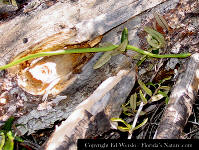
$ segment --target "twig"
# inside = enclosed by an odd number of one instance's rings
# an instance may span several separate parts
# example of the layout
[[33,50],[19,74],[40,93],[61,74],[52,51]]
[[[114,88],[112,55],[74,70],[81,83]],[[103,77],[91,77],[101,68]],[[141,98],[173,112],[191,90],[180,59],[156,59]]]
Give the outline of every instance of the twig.
[[[135,128],[137,121],[141,111],[142,111],[144,105],[145,105],[143,101],[141,102],[135,117],[132,125],[131,129]],[[131,139],[133,131],[132,129],[128,135],[128,139]]]

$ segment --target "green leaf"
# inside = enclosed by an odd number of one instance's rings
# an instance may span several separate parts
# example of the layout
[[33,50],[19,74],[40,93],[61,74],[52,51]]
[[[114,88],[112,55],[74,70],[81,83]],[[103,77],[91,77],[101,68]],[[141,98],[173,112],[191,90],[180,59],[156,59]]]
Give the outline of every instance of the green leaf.
[[134,115],[134,113],[126,112],[122,112],[126,115],[129,116],[129,117]]
[[0,4],[8,4],[6,5],[11,4],[9,0],[0,0]]
[[128,100],[128,103],[124,104],[122,104],[122,109],[124,114],[128,116],[132,116],[133,114],[131,111],[131,109],[129,105],[128,107],[129,102]]
[[14,148],[14,138],[11,131],[7,132],[6,136],[7,134],[7,138],[5,142],[4,149],[2,150],[13,150]]
[[104,47],[113,46],[113,44],[109,42],[105,42],[103,43],[99,43],[99,46],[97,47]]
[[164,97],[168,97],[167,93],[160,90],[159,89],[158,93],[163,95]]
[[168,76],[170,77],[165,78],[162,80],[160,80],[159,84],[161,84],[165,82],[166,81],[171,80],[172,76]]
[[155,95],[151,97],[151,101],[154,102],[159,100],[163,98],[164,96],[162,94],[158,94],[156,95]]
[[131,130],[136,130],[140,128],[146,124],[148,120],[148,118],[146,118],[143,122]]
[[[141,111],[139,115],[142,116],[146,114],[146,112],[142,111]],[[135,110],[135,114],[137,111],[138,110]]]
[[156,31],[149,27],[145,27],[144,29],[150,36],[151,34],[151,37],[159,42],[159,48],[160,48],[164,47],[166,43],[164,39],[164,36],[160,33]]
[[152,83],[153,82],[149,82],[145,85],[154,86],[152,87],[156,88],[156,84]]
[[154,13],[154,16],[157,22],[162,28],[167,30],[168,31],[169,31],[169,27],[166,21],[160,14],[156,13]]
[[17,136],[15,136],[14,140],[16,140],[18,142],[24,142],[24,141],[21,137]]
[[0,132],[1,139],[0,144],[0,150],[3,150],[3,147],[5,143],[5,136],[3,132]]
[[108,51],[104,53],[99,59],[93,67],[93,69],[97,69],[101,67],[105,64],[110,60],[112,55],[112,51]]
[[121,106],[123,110],[123,112],[125,112],[129,111],[129,109],[126,105],[122,104],[122,106]]
[[120,118],[111,118],[111,121],[114,122],[122,122],[127,128],[131,129],[131,125],[127,123],[127,122]]
[[160,86],[159,89],[162,89],[168,91],[170,90],[170,87],[168,86]]
[[144,103],[145,104],[147,104],[147,100],[143,94],[141,90],[139,91],[140,97]]
[[164,92],[160,90],[159,89],[158,93],[164,95],[162,96],[166,97],[165,102],[167,105],[169,100],[168,92],[170,91],[164,91]]
[[166,97],[165,102],[167,105],[169,101],[169,97]]
[[[126,28],[124,28],[122,32],[121,41],[121,43],[125,40],[129,41],[128,40],[128,29]],[[127,42],[127,44],[128,44],[128,43]]]
[[96,63],[93,67],[93,69],[97,69],[101,67],[108,62],[111,58],[113,56],[120,54],[124,51],[125,51],[128,43],[128,41],[126,38],[118,47],[111,51],[108,51],[103,54]]
[[26,129],[25,124],[16,124],[15,127],[24,127],[22,128]]
[[139,101],[135,104],[138,106],[140,105],[141,101]]
[[[143,55],[139,60],[137,63],[137,66],[139,66],[149,57],[147,55]],[[149,52],[153,52],[151,51],[155,48],[148,48],[147,51]],[[137,55],[140,56],[140,54]]]
[[11,0],[11,3],[12,5],[17,7],[17,2],[15,0]]
[[138,79],[138,83],[143,90],[150,96],[152,96],[152,91],[148,88],[146,86],[140,79]]
[[129,132],[131,130],[127,127],[118,126],[117,129],[121,131],[122,132]]
[[146,112],[142,111],[140,112],[140,116],[142,116],[146,114]]
[[132,96],[131,94],[130,101],[130,105],[133,111],[137,110],[136,109],[136,105],[137,101],[136,103],[137,99],[137,94],[135,92]]
[[146,38],[147,38],[147,42],[148,42],[150,46],[156,49],[157,49],[161,48],[161,44],[149,34],[148,34]]
[[113,56],[125,51],[128,44],[128,40],[126,38],[118,47],[113,50],[113,55],[112,53]]
[[145,54],[144,57],[143,55],[137,63],[137,66],[140,66],[147,58],[147,56]]

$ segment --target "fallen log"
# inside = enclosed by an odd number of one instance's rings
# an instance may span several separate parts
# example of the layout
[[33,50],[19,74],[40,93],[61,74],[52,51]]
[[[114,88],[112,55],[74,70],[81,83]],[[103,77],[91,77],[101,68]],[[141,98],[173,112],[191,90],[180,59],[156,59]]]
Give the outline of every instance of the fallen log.
[[113,28],[121,24],[131,18],[165,1],[166,0],[158,0],[149,2],[145,0],[139,1],[130,0],[126,1],[119,1],[99,2],[95,0],[90,1],[70,2],[67,1],[63,3],[59,2],[47,9],[40,11],[36,15],[35,13],[26,15],[24,14],[18,16],[11,20],[0,25],[0,35],[1,33],[0,42],[0,60],[1,58],[0,65],[4,65],[8,62],[14,57],[23,52],[28,53],[53,47],[53,50],[60,49],[70,44],[75,44],[90,40],[100,35],[102,35]]
[[133,71],[121,70],[117,75],[109,78],[104,81],[87,99],[77,106],[71,115],[58,127],[57,127],[55,131],[51,137],[46,144],[45,149],[76,149],[77,139],[90,138],[100,135],[106,131],[110,130],[111,126],[110,118],[117,116],[119,116],[121,112],[121,106],[124,102],[127,92],[130,93],[130,88],[134,85],[135,81],[135,72]]
[[155,139],[180,139],[182,135],[184,127],[187,123],[188,119],[192,112],[193,105],[197,96],[198,91],[199,79],[198,68],[199,70],[199,53],[194,53],[191,57],[187,64],[185,72],[181,74],[172,92],[170,97],[169,102],[166,108],[159,124],[156,135]]
[[[57,128],[55,132],[46,145],[46,149],[54,144],[55,147],[70,147],[75,147],[76,140],[79,138],[90,138],[94,135],[100,134],[111,128],[111,124],[108,120],[112,117],[117,117],[121,111],[120,106],[125,100],[134,85],[135,79],[135,69],[130,60],[122,54],[112,58],[108,64],[97,70],[93,70],[92,67],[101,54],[96,54],[93,58],[86,61],[79,67],[80,71],[73,72],[69,72],[69,79],[67,85],[60,94],[55,96],[49,95],[48,99],[44,102],[42,99],[44,92],[40,96],[31,94],[19,87],[16,82],[11,79],[13,86],[7,93],[9,102],[6,108],[10,107],[9,111],[2,111],[2,117],[0,119],[3,120],[14,114],[18,117],[17,123],[21,124],[25,124],[25,128],[21,127],[18,128],[22,136],[26,133],[31,134],[38,130],[51,127],[56,121],[68,118],[61,126]],[[14,19],[0,26],[1,40],[0,48],[2,51],[0,64],[4,64],[11,60],[16,56],[20,57],[27,54],[39,51],[52,50],[60,49],[85,42],[88,46],[92,47],[89,40],[104,34],[103,42],[109,42],[118,43],[120,40],[120,34],[124,26],[129,28],[130,35],[129,39],[131,43],[138,45],[139,41],[136,30],[142,26],[141,20],[146,20],[147,17],[151,18],[153,12],[143,12],[156,6],[156,9],[161,12],[177,5],[179,1],[169,1],[162,3],[165,1],[142,1],[120,1],[115,1],[96,3],[94,1],[74,3],[58,3],[54,6],[40,12],[26,15],[18,16]],[[99,90],[103,85],[107,84],[109,80],[112,86],[105,86],[103,93]],[[62,138],[60,141],[56,141],[56,137],[63,137],[65,134],[66,140]],[[67,128],[70,124],[74,124],[74,128]],[[11,30],[8,36],[4,31]],[[26,22],[27,28],[22,28]],[[62,57],[55,57],[56,61]],[[10,80],[6,79],[3,81],[7,82]],[[70,10],[70,13],[66,12],[66,10]],[[82,124],[82,128],[77,127]],[[73,117],[77,120],[72,121]],[[67,130],[63,130],[66,126]]]
[[[136,1],[130,0],[125,2],[121,1],[115,2],[116,1],[102,2],[99,3],[95,1],[69,2],[68,1],[63,3],[59,2],[47,9],[40,10],[36,13],[26,12],[28,14],[24,14],[17,16],[13,19],[0,25],[1,40],[0,47],[1,52],[0,59],[1,57],[0,65],[6,64],[10,60],[18,58],[28,54],[47,50],[51,51],[77,45],[82,43],[92,47],[89,40],[104,34],[113,28],[121,24],[131,18],[165,1],[164,0],[152,1],[149,4],[148,1]],[[77,71],[67,72],[67,78],[63,81],[66,83],[59,95],[47,94],[48,98],[43,101],[42,98],[44,93],[31,93],[28,88],[24,88],[22,83],[19,88],[19,80],[28,80],[31,78],[19,78],[24,76],[23,75],[24,68],[30,72],[29,64],[33,63],[32,61],[13,68],[9,69],[10,73],[18,74],[17,78],[10,77],[10,74],[6,75],[7,78],[3,78],[1,83],[3,87],[1,96],[7,100],[3,105],[1,113],[1,122],[13,115],[19,118],[16,123],[25,124],[25,127],[19,127],[19,132],[23,135],[28,132],[30,134],[40,129],[51,127],[55,121],[66,119],[77,105],[89,97],[97,88],[101,83],[109,77],[113,77],[122,70],[125,69],[130,72],[134,72],[134,68],[132,68],[131,61],[125,56],[115,57],[106,65],[101,69],[95,70],[91,69],[93,65],[99,57],[98,53],[90,62],[86,55],[86,61],[79,62],[74,67]],[[125,91],[127,95],[120,101],[123,102],[128,95],[130,89],[134,87],[131,83],[129,89]],[[63,56],[58,56],[53,59],[56,60],[61,60]],[[53,58],[45,58],[41,60],[47,62]],[[64,66],[62,60],[58,64],[54,63],[58,66]],[[113,42],[114,43],[119,43],[119,38]],[[40,83],[35,85],[35,87],[42,85]],[[24,74],[26,75],[31,76],[30,74]]]

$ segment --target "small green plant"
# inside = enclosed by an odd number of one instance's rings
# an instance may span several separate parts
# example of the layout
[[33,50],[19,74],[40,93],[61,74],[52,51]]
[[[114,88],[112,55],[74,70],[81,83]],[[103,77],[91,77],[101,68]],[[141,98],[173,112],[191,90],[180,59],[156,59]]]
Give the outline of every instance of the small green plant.
[[128,43],[128,32],[127,28],[124,28],[123,32],[122,33],[121,40],[121,44],[117,47],[111,51],[108,51],[103,54],[96,63],[93,67],[94,69],[98,69],[99,68],[109,61],[113,55],[114,56],[120,54],[125,51]]
[[[51,56],[67,54],[76,53],[80,53],[99,52],[107,52],[100,59],[98,63],[99,64],[95,64],[94,68],[99,68],[109,60],[110,60],[111,56],[116,55],[119,53],[123,52],[126,50],[131,50],[139,53],[143,55],[145,55],[149,57],[160,58],[185,58],[191,56],[191,53],[173,54],[154,54],[148,51],[143,50],[128,44],[128,32],[127,28],[125,28],[122,37],[122,43],[119,45],[113,45],[105,47],[101,47],[97,48],[96,47],[92,48],[88,48],[72,49],[65,49],[54,51],[48,51],[48,49],[45,50],[45,52],[39,52],[34,54],[30,54],[28,55],[13,61],[10,63],[6,65],[2,66],[0,66],[0,70],[3,70],[8,68],[19,64],[24,62],[25,61],[41,57],[47,56]],[[147,32],[152,36],[149,40],[152,46],[155,42],[154,43],[154,39],[158,40],[158,41],[160,45],[159,47],[163,46],[165,44],[161,34],[154,30],[148,27],[146,27],[145,30]],[[113,51],[111,52],[107,53],[109,52],[107,51]]]
[[19,142],[24,142],[22,141],[24,140],[19,137],[14,135],[12,128],[14,120],[14,117],[10,117],[5,123],[1,130],[0,131],[0,138],[1,136],[0,140],[1,138],[0,143],[0,150],[13,150],[14,148],[14,140],[15,140]]
[[[168,94],[170,90],[170,86],[165,86],[161,85],[167,80],[170,80],[170,77],[162,80],[158,83],[155,84],[150,82],[146,84],[138,78],[138,82],[139,86],[140,89],[138,93],[135,93],[131,95],[129,101],[126,103],[122,105],[123,113],[128,116],[134,116],[137,112],[139,117],[140,116],[145,115],[145,112],[141,111],[143,106],[149,103],[157,101],[162,99],[165,98],[165,103],[167,104],[169,99]],[[164,38],[163,35],[149,27],[145,27],[144,30],[148,33],[147,37],[147,41],[150,46],[149,50],[147,51],[158,50],[159,53],[160,48],[164,48],[166,43]],[[135,126],[137,121],[135,120],[132,125],[129,124],[122,119],[120,118],[112,118],[111,121],[115,122],[119,122],[123,123],[126,127],[121,126],[117,126],[118,130],[125,132],[127,131],[131,135],[133,131],[141,127],[147,123],[148,118],[144,119],[142,123],[137,126]],[[141,57],[137,64],[138,66],[150,55],[143,55],[145,56]],[[152,55],[159,56],[159,54],[155,54],[151,53],[149,54]],[[163,18],[158,16],[159,20],[158,21]],[[137,110],[138,105],[141,109]],[[150,87],[156,90],[152,90],[148,87]],[[146,51],[145,51],[145,53],[150,53]]]
[[[166,44],[166,42],[163,35],[160,33],[156,31],[149,27],[145,27],[144,30],[149,34],[146,37],[147,41],[150,46],[147,51],[149,52],[153,52],[160,53],[162,48],[164,48]],[[141,57],[137,64],[137,66],[139,66],[146,60],[148,55],[145,55]]]
[[164,47],[166,43],[164,38],[162,34],[156,31],[149,27],[145,27],[144,30],[148,33],[147,37],[147,41],[151,47],[155,49],[159,49]]
[[125,126],[126,127],[122,126],[118,126],[117,129],[123,132],[127,132],[131,133],[135,130],[139,129],[140,128],[146,124],[148,120],[148,118],[144,119],[144,121],[135,127],[133,129],[130,123],[129,125],[127,122],[120,118],[111,118],[111,121],[114,122],[120,122],[124,124]]
[[[139,79],[138,80],[139,88],[140,88],[139,92],[136,93],[136,92],[130,96],[130,98],[127,103],[126,103],[122,105],[123,113],[128,116],[136,116],[134,115],[138,112],[137,108],[141,103],[141,102],[145,105],[162,99],[165,98],[165,102],[167,105],[169,98],[168,94],[170,90],[170,87],[168,86],[163,85],[164,82],[171,79],[171,77],[169,77],[162,80],[161,79],[159,83],[152,83],[150,82],[146,84],[144,83]],[[119,122],[125,125],[123,126],[118,126],[117,129],[123,132],[129,132],[129,134],[132,134],[134,130],[138,129],[146,124],[148,120],[148,118],[145,118],[142,123],[134,127],[133,126],[122,119],[120,118],[111,118],[111,121],[115,122]],[[145,115],[145,112],[141,111],[139,115],[141,116]],[[149,87],[151,88],[148,88]],[[154,90],[151,90],[152,89]]]

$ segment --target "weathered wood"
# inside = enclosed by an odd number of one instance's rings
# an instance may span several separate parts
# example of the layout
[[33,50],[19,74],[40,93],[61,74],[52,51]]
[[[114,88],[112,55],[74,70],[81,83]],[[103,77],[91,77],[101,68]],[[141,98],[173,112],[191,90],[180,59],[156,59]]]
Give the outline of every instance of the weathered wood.
[[[112,0],[107,2],[105,1],[99,1],[93,0],[91,1],[83,1],[73,2],[67,1],[63,3],[59,2],[47,9],[39,12],[27,15],[21,15],[16,17],[12,20],[1,25],[0,26],[0,35],[1,33],[0,42],[1,40],[0,47],[0,65],[3,65],[10,61],[10,59],[22,52],[26,51],[27,52],[34,51],[39,49],[45,49],[51,47],[56,47],[56,45],[61,45],[62,49],[65,45],[79,43],[90,40],[95,37],[103,34],[122,23],[146,10],[151,8],[166,0],[150,0],[152,1],[144,0],[138,1],[132,0],[124,1]],[[28,42],[23,43],[24,39],[27,39]]]
[[[56,149],[75,149],[76,147],[76,143],[78,138],[90,138],[97,135],[97,133],[101,133],[98,126],[96,122],[100,122],[99,126],[103,126],[102,127],[105,132],[111,126],[108,120],[112,117],[105,117],[103,121],[102,122],[100,116],[104,116],[105,112],[103,109],[100,113],[96,113],[94,116],[89,110],[88,112],[88,108],[91,109],[91,105],[87,105],[87,102],[83,103],[83,108],[81,104],[76,109],[66,121],[64,121],[60,127],[57,127],[55,131],[48,141],[45,146],[46,149],[51,149],[49,148]],[[140,19],[150,15],[150,13],[148,14],[144,14],[127,21],[127,22],[118,27],[114,29],[104,36],[103,41],[105,42],[111,39],[112,43],[116,43],[120,40],[119,38],[119,34],[122,30],[124,26],[129,28],[129,41],[135,45],[138,45],[138,41],[139,39],[135,33],[136,33],[135,29],[140,27]],[[159,11],[163,10],[172,4],[174,4],[171,6],[175,7],[174,2],[173,0],[171,3],[168,3],[164,5],[162,5],[157,8]],[[74,127],[75,128],[70,128],[70,127],[73,123]],[[93,118],[96,118],[96,121],[93,121]],[[58,142],[57,138],[60,138],[60,141]]]
[[56,129],[54,133],[51,137],[46,145],[46,149],[57,149],[61,150],[68,149],[76,149],[76,145],[77,139],[90,138],[101,134],[107,131],[111,128],[111,124],[110,119],[113,117],[118,117],[121,109],[121,105],[124,101],[123,97],[126,97],[127,91],[130,92],[129,88],[134,85],[135,79],[135,72],[130,71],[126,70],[121,70],[116,76],[110,77],[103,82],[93,93],[92,95],[88,97],[85,101],[78,105],[72,114],[58,127]]
[[[173,27],[181,26],[175,29],[171,37],[171,41],[170,45],[172,53],[178,53],[183,50],[183,51],[187,51],[195,53],[186,63],[185,60],[170,60],[170,62],[175,64],[181,62],[188,65],[186,67],[186,71],[182,73],[179,77],[178,81],[170,96],[169,105],[167,106],[157,130],[157,135],[154,137],[159,139],[176,138],[181,138],[183,130],[192,111],[192,106],[194,102],[196,97],[196,93],[198,92],[198,77],[197,73],[198,67],[198,53],[198,48],[197,44],[199,40],[198,35],[198,27],[199,23],[197,15],[192,15],[197,9],[199,5],[198,1],[189,1],[185,0],[180,3],[172,13],[173,17],[172,21]],[[188,11],[184,10],[185,6],[190,9]],[[177,19],[179,21],[173,21]],[[185,33],[188,36],[184,36]],[[189,35],[190,31],[192,34]],[[178,13],[181,12],[181,15]],[[178,71],[181,72],[183,71]]]
[[[16,123],[25,124],[25,127],[18,127],[22,135],[26,133],[30,134],[40,129],[49,128],[56,121],[68,118],[60,127],[58,127],[46,145],[46,150],[53,143],[58,147],[62,148],[62,146],[66,148],[69,144],[73,143],[71,147],[75,146],[76,138],[89,138],[93,136],[104,132],[110,128],[109,118],[118,116],[120,112],[120,106],[125,100],[129,92],[133,87],[135,72],[130,59],[123,55],[113,57],[110,62],[103,67],[97,70],[93,70],[92,67],[95,62],[99,58],[100,54],[96,54],[82,69],[82,71],[72,75],[69,86],[61,94],[54,97],[49,97],[44,103],[41,96],[33,96],[25,92],[11,79],[13,88],[1,86],[9,91],[2,94],[8,97],[9,105],[5,106],[10,110],[0,112],[4,115],[0,119],[5,120],[10,115],[17,115],[19,118]],[[106,32],[102,41],[116,43],[120,42],[120,37],[123,27],[129,28],[129,43],[139,47],[139,39],[137,30],[143,26],[142,21],[146,22],[153,17],[153,10],[145,12],[137,16],[136,15],[153,6],[149,5],[148,1],[137,1],[130,3],[123,3],[115,0],[109,7],[104,4],[108,4],[104,0],[101,4],[93,5],[83,5],[85,1],[81,3],[69,3],[65,5],[61,4],[52,7],[37,14],[18,16],[15,20],[20,19],[16,23],[12,20],[8,23],[0,25],[0,31],[9,29],[5,26],[9,26],[12,33],[17,32],[11,37],[6,37],[5,33],[1,36],[6,39],[0,44],[1,50],[8,50],[8,55],[6,55],[6,51],[2,51],[2,56],[6,59],[1,59],[0,63],[5,64],[11,57],[24,51],[29,52],[36,50],[40,50],[51,47],[58,49],[67,45],[89,40]],[[175,8],[179,1],[168,1],[153,8],[161,13],[168,9]],[[96,93],[100,95],[99,89],[102,85],[113,78],[112,85],[109,89],[103,91],[105,96],[98,97],[98,99],[93,98]],[[180,41],[180,36],[174,33],[171,49],[175,49],[175,43],[179,43],[182,47],[184,43],[194,42],[194,37],[187,42],[187,38],[182,39],[185,41]],[[63,9],[59,9],[60,13],[53,13],[60,7],[70,10],[71,15],[65,14]],[[131,7],[135,4],[144,4],[149,6],[142,9]],[[65,134],[66,140],[62,139],[59,143],[55,143],[56,137],[63,137]],[[19,25],[25,23],[28,25],[26,29]],[[73,120],[73,116],[78,114],[82,115]],[[50,22],[44,20],[49,14]],[[34,19],[38,19],[40,21],[34,26],[35,22]],[[163,1],[153,1],[153,3],[159,4]],[[74,124],[74,128],[68,128],[72,123]],[[97,14],[93,13],[96,7]],[[76,14],[79,19],[74,19]],[[176,27],[180,22],[175,22]],[[171,16],[171,12],[165,15]],[[6,78],[4,82],[10,82]],[[26,37],[28,42],[24,43]],[[75,6],[81,9],[76,10]],[[177,20],[174,16],[172,20]],[[137,13],[133,10],[139,10]],[[64,17],[58,17],[62,14]],[[183,33],[181,29],[179,33]],[[183,127],[180,125],[181,131]],[[122,7],[117,6],[122,4]],[[85,7],[78,7],[81,5]],[[34,47],[37,45],[38,49]],[[56,14],[57,16],[53,18]]]
[[156,139],[177,139],[181,138],[184,127],[186,124],[188,119],[192,112],[193,105],[197,96],[199,83],[199,76],[198,72],[199,66],[199,53],[194,53],[191,57],[186,67],[186,71],[185,72],[181,74],[173,90],[170,97],[169,102],[159,124],[157,131]]
[[[48,102],[44,102],[40,101],[40,104],[36,108],[32,109],[28,108],[30,111],[30,113],[18,119],[17,123],[24,123],[27,128],[19,127],[21,134],[25,134],[28,130],[29,134],[35,131],[50,125],[54,123],[56,120],[61,119],[67,118],[77,105],[89,97],[102,82],[112,76],[113,82],[119,82],[114,80],[114,76],[118,73],[123,70],[134,71],[134,68],[132,68],[130,61],[127,57],[122,54],[112,58],[110,62],[100,69],[96,70],[93,70],[93,66],[98,58],[99,58],[100,54],[97,54],[89,63],[84,66],[81,73],[74,76],[72,80],[72,84],[64,91],[54,98],[48,100]],[[130,84],[125,86],[121,85],[123,89],[126,94],[120,101],[124,101],[134,84]],[[126,76],[120,76],[121,79]],[[108,101],[112,99],[109,97]],[[119,98],[120,93],[118,93]],[[120,107],[118,104],[118,108]],[[117,109],[114,111],[118,111]],[[127,84],[129,83],[124,83]],[[99,94],[101,93],[96,93]],[[112,95],[113,97],[113,92]]]
[[[50,8],[37,13],[19,16],[0,26],[0,31],[2,34],[0,48],[2,50],[1,57],[1,64],[4,64],[11,59],[11,57],[25,51],[24,54],[39,50],[43,50],[49,48],[52,50],[62,48],[67,45],[89,40],[108,31],[124,22],[130,18],[132,18],[146,10],[151,8],[163,2],[163,0],[159,1],[137,1],[118,1],[114,0],[109,2],[101,1],[78,2],[58,3]],[[106,65],[100,69],[96,70],[91,69],[93,65],[99,57],[98,53],[88,64],[83,67],[81,73],[72,75],[67,88],[61,94],[54,97],[48,97],[48,100],[44,102],[41,96],[33,96],[25,92],[17,86],[16,82],[12,82],[12,89],[7,93],[9,96],[8,100],[10,104],[6,104],[1,120],[5,120],[11,115],[16,114],[20,114],[17,123],[25,124],[25,127],[18,127],[22,135],[26,133],[31,134],[37,130],[49,127],[54,124],[55,121],[65,119],[67,118],[77,105],[89,97],[103,81],[112,76],[112,77],[122,70],[125,69],[131,71],[135,71],[131,66],[131,61],[126,56],[122,55],[115,57]],[[135,21],[131,20],[137,27],[141,27],[140,18],[138,17]],[[125,86],[121,84],[124,88],[126,94],[120,102],[124,101],[133,85],[127,90],[125,90]],[[118,43],[120,40],[119,34],[114,34],[114,43]],[[109,39],[103,41],[108,43],[113,34],[109,34]],[[130,28],[131,32],[135,33],[136,28]],[[136,38],[136,34],[131,35],[131,42],[134,37]],[[122,28],[120,27],[116,29],[121,32]],[[26,37],[28,42],[23,42]],[[2,31],[6,31],[9,30],[9,34]],[[8,83],[8,79],[4,81]],[[166,5],[162,10],[168,6]],[[22,107],[24,109],[18,109]]]

